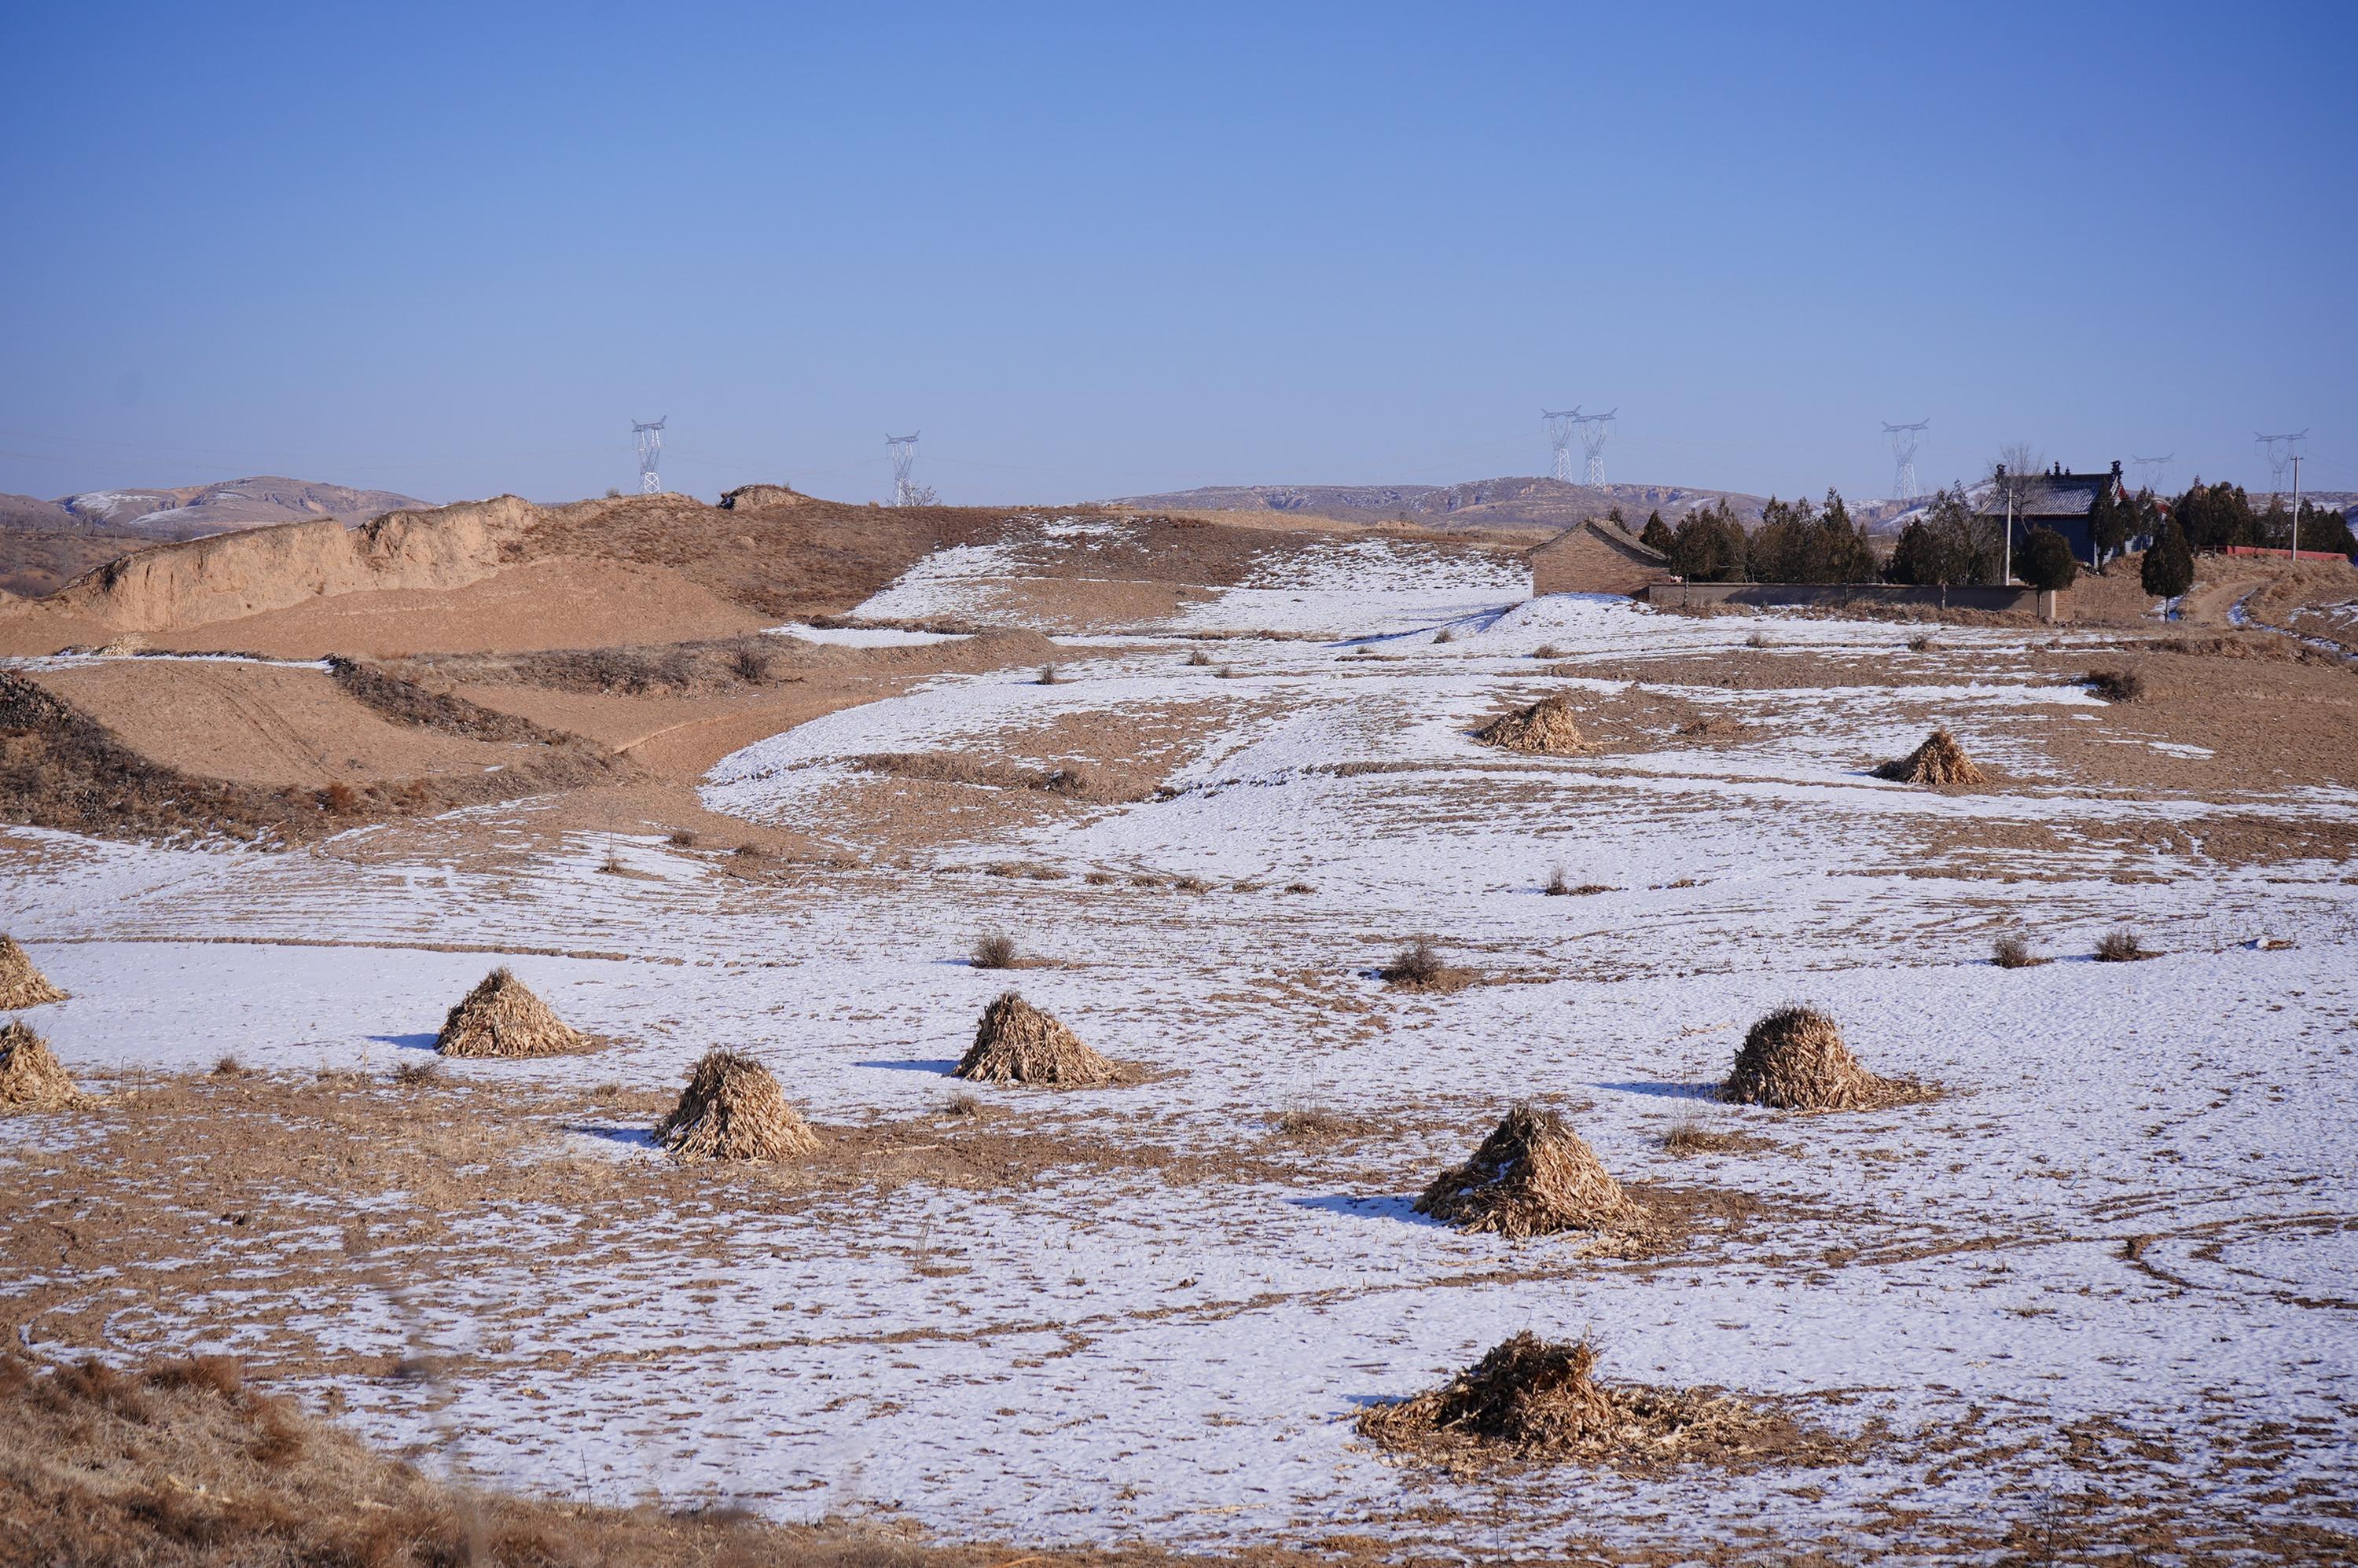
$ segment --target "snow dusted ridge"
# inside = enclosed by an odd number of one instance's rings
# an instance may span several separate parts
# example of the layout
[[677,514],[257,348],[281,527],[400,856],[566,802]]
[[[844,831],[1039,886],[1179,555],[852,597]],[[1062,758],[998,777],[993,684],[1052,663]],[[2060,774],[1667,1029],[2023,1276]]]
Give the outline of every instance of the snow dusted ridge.
[[[1547,1553],[1601,1532],[1635,1548],[1769,1528],[1844,1558],[1945,1559],[1953,1529],[2018,1516],[2086,1480],[2092,1452],[2115,1508],[2198,1494],[2216,1516],[2305,1522],[2347,1482],[2358,1382],[2349,1281],[2358,1275],[2358,885],[2331,862],[2224,871],[2117,830],[2147,819],[2194,836],[2219,811],[2350,820],[2349,791],[2097,797],[2059,774],[2046,743],[2097,709],[2080,687],[2034,683],[2009,652],[2019,633],[1945,629],[1941,683],[1760,689],[1631,679],[1632,656],[1725,654],[1762,622],[1667,617],[1604,599],[1527,600],[1528,583],[1478,560],[1439,582],[1385,546],[1346,545],[1181,611],[1165,636],[1076,639],[1059,686],[1009,673],[948,676],[752,744],[711,771],[713,808],[837,834],[865,869],[752,889],[648,838],[622,847],[642,880],[597,875],[603,841],[495,874],[342,853],[222,857],[16,835],[16,931],[75,997],[43,1022],[77,1069],[206,1064],[225,1048],[265,1068],[384,1063],[416,1047],[486,959],[404,946],[432,940],[621,954],[516,961],[569,1022],[632,1042],[590,1059],[450,1065],[468,1079],[662,1087],[715,1043],[757,1048],[821,1122],[925,1114],[1001,976],[956,961],[986,924],[1060,961],[1019,983],[1100,1048],[1174,1076],[1087,1097],[978,1091],[1012,1114],[1205,1150],[1268,1148],[1267,1118],[1303,1102],[1396,1125],[1363,1155],[1373,1173],[1173,1184],[1152,1172],[973,1192],[913,1185],[817,1210],[710,1205],[604,1229],[568,1211],[471,1213],[453,1225],[496,1264],[451,1272],[431,1293],[436,1335],[473,1350],[448,1420],[477,1475],[541,1489],[738,1495],[783,1518],[889,1507],[936,1530],[1047,1544],[1142,1539],[1192,1548],[1355,1533],[1427,1552]],[[1520,1328],[1599,1338],[1606,1374],[1809,1397],[1813,1420],[1894,1434],[1840,1468],[1628,1479],[1575,1470],[1470,1483],[1395,1466],[1352,1435],[1357,1409],[1426,1386]],[[1658,1265],[1583,1260],[1575,1242],[1460,1237],[1409,1212],[1415,1187],[1520,1098],[1561,1106],[1619,1175],[1744,1194],[1758,1216]],[[859,838],[857,755],[902,751],[994,756],[1058,724],[1132,724],[1182,709],[1195,717],[1161,798],[1019,820],[908,855]],[[1703,1100],[1752,1018],[1799,998],[1829,1009],[1871,1067],[1938,1081],[1946,1098],[1890,1111],[1796,1119]],[[1708,747],[1668,736],[1574,760],[1502,756],[1466,733],[1501,705],[1563,689],[1684,705],[1739,728]],[[284,1306],[322,1350],[397,1353],[404,1335],[374,1295],[287,1303],[261,1276],[136,1329],[144,1342],[239,1349],[265,1307]],[[860,608],[871,618],[975,617],[1013,561],[990,547],[943,551]],[[1939,719],[2017,787],[1943,796],[1866,775]],[[1498,980],[1444,999],[1400,999],[1359,973],[1416,930]],[[1896,625],[1796,620],[1770,631],[1793,655],[1921,661]],[[428,1432],[413,1387],[363,1379],[343,1389],[362,1430],[397,1443]],[[1692,1116],[1769,1145],[1682,1164],[1660,1139]],[[325,931],[366,947],[173,947],[131,940],[229,932],[258,944]],[[2164,955],[2142,965],[2084,961],[2096,935],[2128,920]],[[2018,928],[2058,961],[2008,973],[1985,962],[1992,935]],[[1216,644],[1228,677],[1184,661],[1206,628],[1314,633]],[[635,1162],[644,1147],[576,1129],[549,1148]],[[1065,870],[1055,882],[979,874],[1000,858]],[[1201,896],[1130,886],[1146,872],[1213,881]],[[1604,893],[1541,897],[1552,867]]]

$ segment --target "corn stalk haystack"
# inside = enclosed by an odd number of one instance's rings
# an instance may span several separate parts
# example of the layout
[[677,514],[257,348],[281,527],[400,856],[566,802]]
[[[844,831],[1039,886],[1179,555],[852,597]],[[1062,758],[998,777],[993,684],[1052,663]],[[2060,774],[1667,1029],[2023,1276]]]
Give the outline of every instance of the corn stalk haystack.
[[53,985],[32,962],[23,947],[10,936],[0,935],[0,1009],[16,1010],[66,1000],[69,994]]
[[1095,1051],[1056,1019],[1026,1002],[1017,992],[1010,989],[992,1001],[983,1013],[973,1042],[954,1070],[955,1076],[975,1082],[1038,1084],[1060,1087],[1096,1087],[1132,1081],[1134,1074]]
[[1932,785],[1982,786],[1991,782],[1989,775],[1971,761],[1954,737],[1943,728],[1939,728],[1906,757],[1882,764],[1874,770],[1875,776],[1908,784]]
[[1438,1175],[1415,1202],[1414,1209],[1471,1232],[1491,1232],[1515,1239],[1560,1231],[1581,1230],[1634,1239],[1648,1238],[1656,1228],[1645,1207],[1628,1195],[1589,1147],[1555,1112],[1526,1106],[1513,1108],[1466,1162]]
[[1598,1383],[1592,1379],[1595,1355],[1586,1343],[1550,1342],[1526,1331],[1508,1338],[1438,1390],[1365,1411],[1357,1422],[1360,1434],[1387,1448],[1455,1467],[1473,1468],[1487,1461],[1586,1462],[1631,1470],[1650,1470],[1677,1463],[1702,1462],[1734,1467],[1818,1459],[1835,1444],[1824,1435],[1807,1431],[1777,1408],[1711,1390]]
[[1558,694],[1497,719],[1475,731],[1475,739],[1483,743],[1524,753],[1563,756],[1581,755],[1595,750],[1574,723],[1570,698]]
[[1882,1077],[1866,1069],[1849,1051],[1833,1019],[1808,1007],[1789,1007],[1765,1016],[1751,1028],[1737,1053],[1731,1075],[1716,1092],[1723,1100],[1802,1111],[1877,1108],[1931,1098],[1931,1089],[1909,1080]]
[[70,1077],[40,1035],[20,1020],[13,1020],[0,1029],[0,1107],[12,1110],[64,1108],[79,1099]]
[[534,1057],[568,1054],[587,1049],[592,1044],[589,1037],[563,1023],[542,1000],[504,966],[494,969],[449,1011],[434,1046],[443,1055],[463,1057]]
[[818,1149],[820,1139],[787,1100],[773,1074],[748,1054],[715,1048],[698,1061],[676,1107],[654,1129],[656,1141],[681,1161],[784,1162]]

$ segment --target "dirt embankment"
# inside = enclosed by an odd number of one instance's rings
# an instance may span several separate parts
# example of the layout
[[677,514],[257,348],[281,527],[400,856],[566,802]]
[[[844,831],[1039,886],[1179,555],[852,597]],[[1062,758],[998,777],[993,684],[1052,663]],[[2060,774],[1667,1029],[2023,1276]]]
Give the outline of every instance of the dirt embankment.
[[217,835],[265,843],[297,843],[359,825],[535,794],[637,780],[641,770],[601,745],[350,664],[332,673],[264,665],[124,659],[29,676],[0,670],[0,820],[106,837],[160,838]]

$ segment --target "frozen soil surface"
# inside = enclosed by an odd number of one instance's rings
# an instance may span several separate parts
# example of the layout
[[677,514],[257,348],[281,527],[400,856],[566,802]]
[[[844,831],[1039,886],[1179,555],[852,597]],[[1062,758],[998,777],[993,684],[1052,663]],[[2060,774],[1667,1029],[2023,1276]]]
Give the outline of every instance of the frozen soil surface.
[[[1601,599],[1531,600],[1508,568],[1353,544],[1303,551],[1152,627],[1065,643],[1060,682],[957,673],[758,741],[710,770],[706,806],[836,843],[838,860],[752,874],[647,836],[499,858],[384,838],[275,856],[146,849],[17,830],[0,840],[15,934],[72,999],[33,1016],[99,1107],[0,1121],[0,1177],[12,1186],[0,1309],[44,1355],[219,1348],[247,1356],[379,1441],[453,1456],[479,1477],[600,1499],[729,1498],[785,1519],[888,1510],[950,1537],[1210,1549],[1277,1541],[1381,1555],[1576,1554],[1656,1561],[1769,1550],[1873,1561],[1994,1556],[2054,1529],[2172,1558],[2348,1552],[2358,1405],[2358,878],[2345,857],[2302,855],[2358,820],[2347,786],[2261,787],[2223,758],[2160,754],[2161,784],[2093,787],[2055,741],[2108,716],[2082,688],[2037,674],[2022,632],[1946,630],[1937,654],[1906,652],[1907,627],[1817,620],[1774,623],[1775,653],[1855,674],[1765,691],[1695,679],[1761,623],[1666,617]],[[1423,1390],[1524,1328],[1601,1346],[1600,1377],[1740,1390],[1851,1441],[1833,1465],[1439,1473],[1386,1458],[1353,1433],[1362,1408]],[[1414,1193],[1524,1098],[1562,1108],[1617,1176],[1693,1217],[1680,1248],[1637,1262],[1452,1232],[1411,1212]],[[1187,712],[1184,750],[1152,796],[1002,814],[904,846],[856,759],[889,752],[991,757],[1056,719]],[[698,1055],[717,1044],[759,1053],[831,1143],[809,1172],[676,1171],[643,1137]],[[1891,1110],[1798,1118],[1709,1100],[1749,1022],[1796,1000],[1830,1011],[1868,1068],[1938,1083],[1941,1098]],[[1101,1051],[1157,1071],[1144,1086],[1058,1095],[947,1078],[983,1005],[1011,981]],[[603,1049],[578,1058],[445,1064],[430,1091],[390,1082],[497,954]],[[863,608],[872,618],[970,617],[1023,563],[946,550]],[[1490,714],[1560,689],[1597,706],[1598,752],[1563,760],[1498,753],[1467,734]],[[1973,794],[1907,789],[1868,776],[1942,722],[2002,782]],[[1391,992],[1369,972],[1420,933],[1478,979],[1448,995]],[[2203,852],[2204,823],[2225,814],[2282,827],[2294,852],[2228,861]],[[986,927],[1041,961],[1011,975],[965,962]],[[463,815],[488,843],[529,838],[526,802]],[[2096,938],[2125,923],[2158,957],[2093,962]],[[1674,1158],[1663,1135],[1697,1119],[1728,1152]],[[2012,932],[2054,961],[2002,971],[1989,944]],[[1272,1123],[1314,1107],[1344,1130],[1297,1140]],[[1553,870],[1595,893],[1544,896]]]

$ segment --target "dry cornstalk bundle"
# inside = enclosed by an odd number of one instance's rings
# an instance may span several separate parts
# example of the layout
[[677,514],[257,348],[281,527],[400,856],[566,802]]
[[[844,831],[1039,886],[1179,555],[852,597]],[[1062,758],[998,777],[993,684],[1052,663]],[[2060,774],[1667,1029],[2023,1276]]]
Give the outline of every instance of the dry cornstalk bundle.
[[568,1054],[589,1048],[590,1038],[562,1022],[554,1012],[504,966],[495,968],[449,1012],[434,1048],[448,1057],[533,1057]]
[[990,1004],[980,1019],[973,1044],[954,1069],[955,1076],[975,1082],[1038,1084],[1059,1087],[1097,1087],[1128,1081],[1130,1075],[1120,1065],[1096,1052],[1056,1019],[1030,1004],[1011,989]]
[[1796,1006],[1775,1011],[1754,1024],[1738,1051],[1730,1076],[1717,1090],[1720,1099],[1803,1111],[1877,1108],[1931,1098],[1931,1089],[1909,1080],[1882,1077],[1866,1069],[1850,1052],[1833,1019],[1812,1008]]
[[0,1029],[0,1107],[12,1110],[52,1110],[70,1106],[79,1098],[70,1077],[41,1036],[20,1020],[13,1020]]
[[68,994],[52,984],[33,963],[22,946],[11,937],[0,934],[0,1009],[17,1010],[67,999]]
[[1989,775],[1971,761],[1954,737],[1944,728],[1937,728],[1917,749],[1905,757],[1882,764],[1874,770],[1876,776],[1907,784],[1932,785],[1980,786],[1990,783]]
[[1574,721],[1571,699],[1560,693],[1495,719],[1474,732],[1477,741],[1507,750],[1531,754],[1567,756],[1585,754],[1594,750]]
[[1465,1163],[1441,1173],[1417,1199],[1414,1209],[1471,1232],[1491,1232],[1514,1239],[1570,1229],[1637,1238],[1655,1228],[1644,1206],[1630,1197],[1605,1168],[1592,1149],[1553,1111],[1520,1105],[1511,1109]]
[[1598,1383],[1592,1378],[1596,1356],[1586,1343],[1550,1342],[1526,1330],[1505,1340],[1444,1385],[1404,1401],[1368,1409],[1357,1421],[1359,1433],[1382,1446],[1455,1465],[1487,1461],[1583,1461],[1628,1469],[1650,1469],[1687,1461],[1741,1466],[1817,1457],[1833,1444],[1823,1435],[1806,1432],[1784,1412],[1712,1390]]
[[698,1061],[676,1107],[654,1129],[656,1141],[681,1161],[783,1162],[814,1152],[819,1147],[819,1138],[786,1098],[773,1074],[749,1054],[715,1048]]

